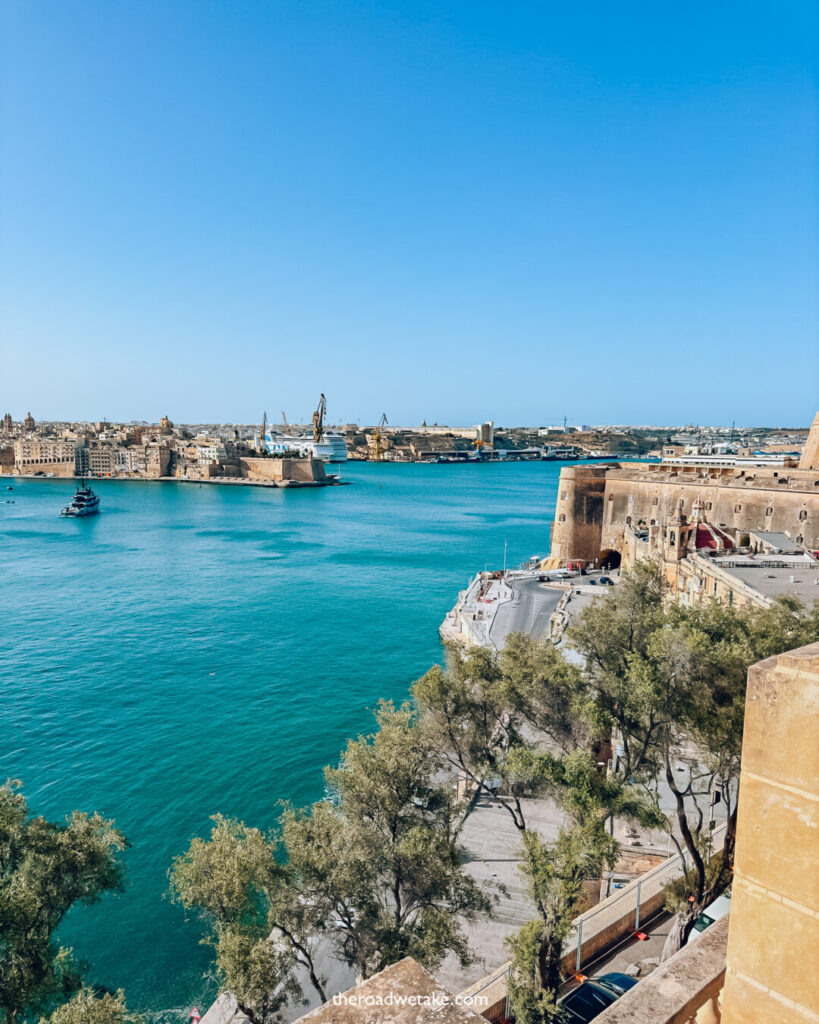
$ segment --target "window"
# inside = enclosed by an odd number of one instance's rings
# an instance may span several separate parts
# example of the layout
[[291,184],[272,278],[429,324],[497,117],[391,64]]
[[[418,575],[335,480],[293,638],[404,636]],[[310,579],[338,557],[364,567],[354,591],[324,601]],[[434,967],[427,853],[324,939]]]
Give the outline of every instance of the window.
[[712,508],[712,502],[710,501],[709,500],[706,504],[706,510],[711,510]]
[[799,521],[803,521],[807,520],[808,514],[806,509],[802,509],[799,514]]
[[632,521],[632,517],[630,516],[626,516],[626,525],[630,525]]
[[614,496],[611,492],[608,496],[608,500],[613,502]]
[[652,501],[652,505],[657,506],[659,501],[658,497],[655,496]]
[[565,522],[566,516],[565,518],[565,514],[561,514],[558,518],[559,522]]
[[568,493],[567,491],[563,491],[561,495],[561,499],[564,500],[566,500]]
[[770,506],[766,508],[765,515],[769,516],[773,515],[773,511],[774,511],[772,506]]
[[736,504],[734,507],[734,512],[740,512],[742,508],[741,504]]
[[680,498],[679,501],[679,509],[683,509],[685,505],[685,501],[684,498]]
[[671,546],[675,545],[675,532],[672,530],[669,535],[669,542]]
[[798,535],[796,539],[796,543],[800,545],[802,545],[804,541],[802,535]]

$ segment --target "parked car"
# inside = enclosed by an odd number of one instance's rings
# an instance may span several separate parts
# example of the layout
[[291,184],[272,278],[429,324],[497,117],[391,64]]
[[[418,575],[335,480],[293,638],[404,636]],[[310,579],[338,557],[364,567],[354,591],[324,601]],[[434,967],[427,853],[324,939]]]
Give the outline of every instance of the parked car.
[[601,576],[598,581],[602,584],[611,586],[613,584],[613,580],[606,576]]
[[586,981],[567,995],[562,1001],[561,1005],[568,1013],[568,1021],[572,1024],[588,1024],[638,982],[636,978],[617,972],[611,972],[600,977]]
[[699,917],[688,937],[687,943],[691,943],[696,939],[712,924],[729,913],[731,908],[731,891],[729,890],[712,902]]

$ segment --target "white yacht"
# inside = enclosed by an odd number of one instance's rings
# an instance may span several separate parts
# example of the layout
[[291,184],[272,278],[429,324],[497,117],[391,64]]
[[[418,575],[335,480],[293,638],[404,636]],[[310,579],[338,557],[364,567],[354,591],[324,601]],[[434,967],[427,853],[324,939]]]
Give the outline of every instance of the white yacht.
[[82,478],[76,492],[69,503],[59,512],[60,517],[80,517],[99,513],[99,496],[89,487],[85,485],[85,481]]

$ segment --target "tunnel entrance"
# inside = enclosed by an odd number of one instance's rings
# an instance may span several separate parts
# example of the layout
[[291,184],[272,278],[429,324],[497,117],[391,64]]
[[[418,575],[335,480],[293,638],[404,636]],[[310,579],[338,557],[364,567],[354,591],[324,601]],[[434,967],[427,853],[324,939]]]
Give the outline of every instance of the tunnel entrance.
[[601,568],[607,570],[611,570],[619,568],[621,563],[621,557],[620,553],[612,549],[608,549],[601,552],[598,561]]

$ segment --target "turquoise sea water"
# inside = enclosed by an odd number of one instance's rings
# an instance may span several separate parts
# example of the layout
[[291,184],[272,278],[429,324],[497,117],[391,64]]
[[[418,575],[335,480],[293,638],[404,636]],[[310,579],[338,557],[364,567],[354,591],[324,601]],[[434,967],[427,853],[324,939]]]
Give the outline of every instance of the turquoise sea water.
[[186,1018],[190,1004],[207,1005],[216,987],[203,977],[208,962],[198,926],[165,898],[169,861],[209,827],[208,816],[220,811],[264,828],[274,823],[279,799],[304,804],[323,795],[322,766],[335,761],[347,738],[369,728],[378,698],[403,699],[411,682],[441,656],[437,626],[476,569],[501,566],[506,539],[509,565],[548,551],[560,464],[348,465],[342,470],[351,487],[293,490],[99,481],[103,513],[83,521],[56,518],[74,488],[70,481],[1,481],[13,484],[15,504],[0,504],[0,775],[21,778],[33,811],[58,819],[76,807],[114,817],[129,839],[127,892],[71,913],[60,937],[89,962],[92,979],[125,990],[130,1007]]

